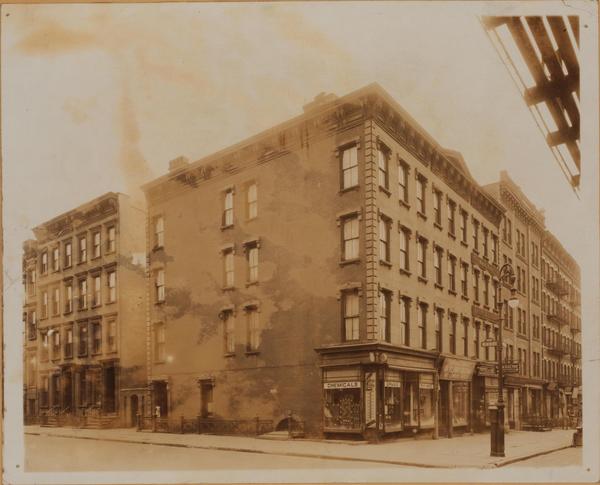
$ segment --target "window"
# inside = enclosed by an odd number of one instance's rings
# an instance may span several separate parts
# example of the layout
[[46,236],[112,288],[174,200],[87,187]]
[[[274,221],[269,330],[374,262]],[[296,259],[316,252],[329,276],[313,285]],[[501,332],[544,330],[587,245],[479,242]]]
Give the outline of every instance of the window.
[[456,204],[452,199],[448,199],[447,203],[448,217],[448,230],[451,235],[454,236],[456,231]]
[[379,293],[379,340],[389,342],[390,338],[390,310],[391,292],[384,290],[380,290]]
[[57,287],[53,289],[52,308],[52,312],[53,316],[55,316],[59,315],[60,311],[60,289]]
[[33,310],[29,312],[28,317],[28,338],[32,340],[36,339],[37,335],[37,319],[36,312],[37,311]]
[[78,241],[79,247],[79,262],[82,263],[87,261],[87,240],[86,236],[80,236]]
[[253,219],[257,217],[258,202],[257,201],[257,184],[253,183],[248,186],[246,195],[247,201],[247,215],[248,219]]
[[379,248],[379,256],[381,261],[390,262],[390,231],[391,221],[387,218],[383,216],[380,216],[379,223],[379,237],[380,241]]
[[498,288],[499,284],[498,281],[494,280],[492,282],[492,288],[491,307],[492,309],[496,309],[497,304]]
[[342,296],[343,316],[343,333],[345,341],[358,340],[359,338],[359,298],[358,291],[354,290],[352,291],[344,292]]
[[117,327],[116,329],[117,324],[116,319],[112,318],[107,320],[107,352],[115,352],[117,349]]
[[48,407],[49,403],[49,379],[48,375],[44,375],[42,378],[41,390],[40,397],[40,406],[43,407]]
[[475,219],[473,219],[473,241],[474,251],[475,253],[479,253],[479,223],[480,222]]
[[511,219],[507,218],[505,220],[505,241],[510,245],[512,245],[512,224]]
[[46,290],[42,292],[41,311],[41,317],[43,318],[47,318],[48,316],[48,293]]
[[426,191],[426,179],[422,176],[418,174],[416,182],[416,189],[417,209],[420,214],[424,216],[426,212],[425,189]]
[[442,284],[442,270],[441,266],[442,264],[443,250],[440,246],[435,246],[434,251],[434,265],[435,281],[436,285],[441,286]]
[[155,330],[154,334],[155,340],[154,345],[155,357],[155,361],[160,362],[165,361],[165,323],[159,323],[155,325]]
[[489,237],[489,231],[486,227],[482,227],[483,239],[483,255],[484,259],[488,259],[489,257],[489,247],[488,243]]
[[27,280],[26,282],[27,292],[29,296],[34,296],[36,292],[36,269],[32,269],[27,272]]
[[343,229],[343,255],[342,259],[345,261],[357,259],[359,258],[359,221],[358,216],[344,218],[342,223]]
[[115,226],[109,226],[107,229],[107,253],[110,253],[115,252],[116,248],[116,230]]
[[83,310],[87,309],[87,279],[83,278],[83,279],[78,280],[78,309]]
[[101,276],[99,275],[95,275],[92,277],[93,285],[93,291],[92,306],[95,307],[101,305],[101,295],[102,291],[101,280]]
[[41,255],[40,273],[45,275],[48,271],[48,252],[44,251]]
[[73,354],[73,330],[72,326],[69,326],[66,330],[65,336],[65,340],[64,357],[67,358],[72,358]]
[[101,353],[102,349],[102,327],[100,322],[92,322],[92,353],[97,354]]
[[224,194],[223,202],[222,227],[228,227],[233,225],[233,189],[227,189]]
[[464,318],[462,319],[463,333],[462,339],[463,343],[463,355],[468,358],[468,338],[469,320],[468,318]]
[[55,247],[52,252],[52,267],[53,271],[59,271],[60,267],[59,261],[60,259],[60,252],[59,247]]
[[448,255],[448,283],[449,291],[455,293],[456,291],[456,257],[452,255]]
[[83,323],[79,325],[79,341],[78,356],[86,356],[88,352],[88,323]]
[[230,310],[224,310],[223,314],[224,340],[225,354],[235,354],[235,322],[233,316],[233,312]]
[[441,226],[441,222],[442,218],[441,213],[441,206],[442,194],[439,190],[435,189],[433,191],[433,202],[434,222],[436,225]]
[[489,275],[485,274],[484,277],[484,285],[483,292],[484,302],[484,306],[489,307],[489,289],[490,279]]
[[93,242],[92,248],[93,252],[92,254],[92,258],[97,258],[101,256],[101,235],[100,231],[97,231],[92,234],[92,244]]
[[460,224],[461,242],[465,244],[467,244],[467,236],[468,216],[467,212],[461,209],[460,214]]
[[117,295],[116,290],[116,270],[112,270],[107,273],[108,296],[108,303],[115,303]]
[[428,278],[427,277],[426,264],[426,257],[427,241],[421,237],[417,241],[417,261],[419,269],[419,276],[424,279]]
[[233,248],[229,248],[224,251],[223,250],[224,280],[223,288],[232,288],[234,285],[234,255]]
[[419,341],[418,346],[422,349],[427,349],[427,303],[419,303],[418,316]]
[[246,245],[246,249],[248,268],[248,283],[254,283],[258,282],[258,263],[259,265],[258,257],[259,259],[258,250],[258,242],[255,241]]
[[463,262],[462,264],[461,262],[461,293],[464,298],[468,297],[468,271],[469,267],[468,263]]
[[493,264],[498,264],[499,260],[498,255],[498,239],[496,235],[492,234],[491,238],[492,242],[492,260]]
[[160,248],[164,247],[164,216],[157,216],[154,221],[154,248]]
[[41,334],[42,345],[40,351],[41,351],[40,360],[43,362],[47,362],[49,357],[49,339],[48,332],[44,330]]
[[475,302],[479,304],[479,280],[480,274],[479,270],[474,270],[473,287],[473,297]]
[[400,266],[401,270],[408,272],[410,271],[409,256],[409,245],[410,235],[409,230],[405,228],[401,228],[399,233],[400,245]]
[[353,145],[342,150],[342,189],[347,189],[353,187],[358,186],[358,149],[357,145]]
[[52,359],[55,360],[60,358],[61,350],[60,328],[54,328],[51,330],[52,334]]
[[247,307],[246,311],[247,325],[247,350],[251,352],[258,351],[260,344],[260,336],[259,315],[257,307]]
[[409,168],[407,163],[400,159],[398,167],[398,175],[399,195],[399,199],[405,203],[408,203],[408,182]]
[[400,345],[410,345],[410,299],[404,296],[400,298]]
[[450,313],[450,324],[449,333],[450,351],[452,354],[456,354],[456,333],[457,327],[456,323],[457,318],[456,314],[452,313]]
[[478,360],[480,357],[480,337],[481,323],[479,322],[475,322],[474,340],[475,356]]
[[443,333],[442,335],[444,313],[443,309],[437,308],[435,314],[436,319],[435,324],[435,350],[439,352],[443,352]]
[[165,271],[162,269],[156,271],[155,276],[155,297],[157,303],[161,303],[165,301]]
[[67,268],[71,267],[72,263],[72,243],[69,241],[64,243],[64,267]]
[[380,145],[377,152],[378,158],[378,174],[379,186],[384,189],[389,191],[389,184],[388,161],[388,156],[389,152],[386,148]]

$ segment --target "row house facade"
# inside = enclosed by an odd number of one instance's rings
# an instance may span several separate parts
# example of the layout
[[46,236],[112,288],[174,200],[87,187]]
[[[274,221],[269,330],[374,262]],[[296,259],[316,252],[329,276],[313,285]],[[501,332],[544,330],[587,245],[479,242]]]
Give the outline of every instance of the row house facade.
[[304,421],[306,434],[349,434],[375,438],[391,433],[447,435],[488,426],[487,408],[497,399],[497,377],[490,371],[495,349],[481,344],[498,334],[497,294],[500,258],[500,225],[505,208],[474,180],[459,153],[442,148],[378,85],[371,85],[341,98],[321,95],[303,109],[305,114],[193,164],[182,158],[171,161],[169,173],[145,185],[148,211],[147,240],[150,282],[149,367],[152,407],[172,421],[181,416],[234,419],[269,418],[283,428],[292,420]]
[[544,283],[542,287],[542,327],[543,356],[542,371],[545,382],[544,411],[547,416],[560,423],[576,414],[582,398],[581,331],[581,277],[579,265],[550,231],[546,231],[543,240],[541,266]]
[[23,313],[24,335],[24,413],[26,418],[61,415],[75,419],[83,415],[106,415],[118,424],[132,394],[144,394],[147,378],[145,367],[145,252],[144,213],[123,194],[108,193],[34,228],[35,239],[26,241],[23,246],[23,279],[25,294]]

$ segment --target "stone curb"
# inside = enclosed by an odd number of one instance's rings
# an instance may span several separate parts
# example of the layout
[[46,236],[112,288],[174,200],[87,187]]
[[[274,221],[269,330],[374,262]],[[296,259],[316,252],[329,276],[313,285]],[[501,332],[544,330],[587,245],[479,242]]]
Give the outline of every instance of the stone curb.
[[155,442],[143,439],[137,440],[126,438],[116,438],[85,436],[69,434],[59,434],[29,431],[25,431],[26,435],[46,436],[79,439],[137,444],[145,444],[159,446],[165,446],[194,449],[203,449],[217,451],[228,451],[271,455],[280,456],[306,458],[315,458],[325,460],[331,460],[361,462],[411,467],[442,469],[470,468],[491,469],[503,467],[513,463],[548,454],[565,449],[570,448],[571,445],[551,449],[500,461],[477,466],[443,465],[408,462],[397,460],[391,460],[330,455],[326,455],[314,453],[280,452],[260,450],[249,448],[241,448],[230,446],[199,445],[167,442]]

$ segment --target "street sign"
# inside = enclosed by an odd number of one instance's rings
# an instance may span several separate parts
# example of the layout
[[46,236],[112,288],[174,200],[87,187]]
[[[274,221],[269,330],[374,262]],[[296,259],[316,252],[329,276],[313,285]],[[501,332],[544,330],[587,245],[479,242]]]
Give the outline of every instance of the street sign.
[[484,347],[494,347],[497,345],[497,341],[493,339],[486,339],[482,341],[481,345]]
[[519,373],[519,362],[511,362],[507,363],[503,363],[502,367],[503,373],[507,374],[510,373]]

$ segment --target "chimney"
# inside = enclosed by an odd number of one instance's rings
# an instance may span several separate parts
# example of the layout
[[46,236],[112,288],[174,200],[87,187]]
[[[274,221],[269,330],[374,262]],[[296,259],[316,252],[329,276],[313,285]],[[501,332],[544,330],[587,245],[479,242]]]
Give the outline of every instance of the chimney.
[[322,92],[315,96],[314,100],[304,105],[303,108],[304,113],[315,110],[316,109],[337,99],[337,97],[335,94],[331,93],[328,94],[324,92]]
[[189,166],[189,162],[187,158],[183,156],[179,156],[169,162],[169,172],[174,172],[186,167]]

